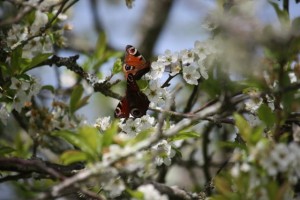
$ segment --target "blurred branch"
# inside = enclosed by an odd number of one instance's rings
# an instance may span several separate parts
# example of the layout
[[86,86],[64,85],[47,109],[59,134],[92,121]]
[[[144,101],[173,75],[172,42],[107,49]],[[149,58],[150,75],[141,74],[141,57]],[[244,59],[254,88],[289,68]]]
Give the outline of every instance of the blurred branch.
[[170,85],[170,83],[169,83],[174,77],[178,75],[179,74],[177,74],[173,76],[169,74],[169,76],[167,80],[162,84],[161,88],[169,87]]
[[283,10],[285,10],[289,15],[289,1],[291,0],[283,0]]
[[[202,146],[203,159],[204,161],[203,168],[203,172],[206,180],[206,184],[207,182],[208,184],[211,179],[210,171],[209,170],[211,166],[210,165],[210,160],[211,160],[209,156],[208,150],[209,146],[209,135],[213,127],[212,124],[209,124],[206,128],[203,135]],[[208,189],[206,194],[210,195],[211,193],[210,189],[209,191]]]
[[118,82],[116,82],[112,84],[108,82],[108,80],[105,81],[100,83],[97,78],[93,75],[86,72],[82,69],[82,67],[77,64],[77,59],[80,57],[77,55],[69,57],[60,57],[55,55],[49,59],[39,64],[36,67],[44,65],[51,65],[49,66],[55,65],[58,67],[64,66],[68,69],[74,72],[84,79],[93,87],[95,92],[101,92],[103,95],[111,97],[118,99],[121,99],[121,96],[117,94],[110,90],[110,88]]
[[189,112],[190,112],[197,99],[199,92],[198,92],[200,84],[200,80],[199,80],[197,85],[193,86],[193,90],[189,98],[185,108],[184,111],[184,113]]
[[146,5],[144,14],[140,20],[139,35],[138,44],[139,42],[138,49],[142,52],[143,52],[144,57],[149,58],[151,57],[153,49],[158,38],[160,34],[163,29],[168,17],[173,4],[174,0],[162,0],[158,1],[147,1],[147,5]]
[[[34,7],[30,6],[24,6],[24,8],[23,9],[19,11],[17,15],[7,19],[0,22],[0,27],[12,24],[17,23],[21,20],[23,19],[23,17],[34,9]],[[12,1],[7,1],[13,4],[16,4],[16,2]]]
[[167,194],[169,198],[169,199],[176,200],[194,200],[199,199],[198,195],[194,194],[192,194],[184,190],[177,187],[171,186],[171,187],[164,184],[159,183],[152,181],[148,182],[153,185],[157,191],[158,189],[158,191],[163,194]]
[[[17,174],[14,178],[19,178],[23,176],[25,176],[25,178],[28,173],[37,173],[41,175],[47,176],[54,179],[59,179],[61,180],[65,178],[65,176],[70,176],[74,175],[74,170],[84,169],[84,166],[78,164],[74,164],[66,166],[52,163],[45,161],[37,159],[31,159],[27,160],[19,158],[0,158],[0,171],[4,171],[17,172],[22,173],[18,176]],[[5,180],[12,180],[14,176],[10,176],[10,178],[6,177],[0,179],[0,182],[3,182]]]
[[44,27],[40,28],[39,32],[32,36],[27,38],[27,39],[22,41],[20,44],[15,47],[16,49],[19,46],[23,46],[27,44],[30,40],[34,39],[34,38],[42,36],[46,31],[47,29],[51,28],[51,27],[60,14],[67,11],[69,8],[77,2],[80,0],[73,0],[71,3],[67,4],[70,0],[65,0],[63,1],[62,1],[59,8],[57,12],[47,23]]
[[93,18],[94,26],[95,30],[99,33],[103,31],[102,23],[101,23],[99,14],[98,9],[98,4],[99,6],[98,2],[100,1],[96,0],[90,0],[91,12]]
[[75,183],[83,181],[91,177],[101,173],[103,169],[113,165],[119,161],[129,157],[143,150],[148,149],[153,145],[163,138],[167,138],[175,135],[179,133],[179,131],[190,126],[197,121],[201,120],[207,117],[207,114],[203,113],[199,113],[197,116],[192,119],[184,119],[178,122],[176,125],[169,129],[164,131],[162,135],[160,132],[161,130],[157,129],[156,133],[153,134],[146,140],[141,141],[125,151],[121,151],[118,155],[109,160],[104,160],[95,164],[91,166],[87,169],[78,173],[70,178],[67,178],[57,185],[53,186],[50,192],[41,194],[40,199],[48,199],[52,197],[56,197],[64,190],[74,185]]

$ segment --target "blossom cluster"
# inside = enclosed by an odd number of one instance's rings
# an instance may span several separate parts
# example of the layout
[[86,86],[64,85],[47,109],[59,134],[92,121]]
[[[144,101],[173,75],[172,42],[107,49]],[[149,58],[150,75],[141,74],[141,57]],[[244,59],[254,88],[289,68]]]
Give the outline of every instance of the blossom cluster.
[[18,79],[14,77],[11,78],[11,83],[8,89],[9,90],[4,90],[0,96],[0,97],[4,99],[8,99],[9,101],[1,104],[0,113],[0,119],[2,123],[6,125],[12,109],[14,109],[18,112],[20,113],[23,107],[28,106],[30,106],[31,99],[34,95],[38,94],[41,88],[41,83],[40,85],[39,80],[33,77],[28,77],[28,79]]
[[60,130],[73,130],[87,123],[84,117],[79,115],[71,115],[68,110],[68,106],[66,105],[62,102],[54,101],[52,104],[52,109],[46,109],[48,108],[40,109],[32,109],[25,115],[29,117],[29,129],[28,131],[30,135],[35,137],[35,136],[44,134],[45,133],[50,133],[51,131]]
[[[300,179],[300,147],[298,143],[292,142],[288,144],[280,143],[275,144],[267,140],[260,140],[255,146],[249,147],[249,156],[245,151],[236,149],[233,155],[233,160],[235,163],[231,169],[231,175],[236,178],[242,177],[246,174],[250,175],[249,176],[249,194],[255,194],[254,190],[256,190],[271,180],[279,175],[287,181],[292,185],[296,184]],[[261,194],[261,191],[258,192]]]
[[123,123],[123,121],[120,122],[119,127],[121,128],[122,132],[126,133],[128,136],[133,137],[137,135],[137,134],[150,128],[154,127],[155,123],[155,118],[148,115],[145,115],[140,118],[136,118],[134,119],[130,118],[126,120],[126,123]]
[[[51,10],[51,14],[55,14],[59,11],[57,9],[50,9],[60,2],[57,0],[46,0],[44,1],[32,0],[27,2],[22,2],[28,6],[36,8],[34,21],[32,23],[24,21],[22,24],[13,24],[11,28],[7,34],[7,44],[11,49],[15,49],[15,48],[20,46],[24,43],[22,55],[23,58],[32,58],[37,55],[41,53],[53,53],[53,43],[51,38],[53,35],[42,33],[41,31],[49,21],[48,15]],[[61,14],[57,16],[59,20],[66,20],[66,15]],[[62,37],[62,30],[54,32],[58,37]]]
[[163,195],[157,190],[155,188],[152,184],[145,184],[147,185],[142,185],[137,188],[137,190],[143,193],[144,200],[152,200],[156,199],[163,200],[167,200],[169,199],[167,195]]
[[189,84],[194,85],[198,85],[198,81],[202,76],[204,79],[208,79],[207,67],[210,57],[216,54],[216,50],[215,43],[209,40],[204,42],[196,41],[193,49],[188,50],[186,49],[179,52],[171,52],[170,50],[166,50],[164,55],[159,55],[157,61],[151,63],[151,72],[147,78],[151,80],[156,80],[162,77],[163,73],[165,71],[166,67],[170,68],[169,76],[174,76],[180,73],[182,73],[184,80]]

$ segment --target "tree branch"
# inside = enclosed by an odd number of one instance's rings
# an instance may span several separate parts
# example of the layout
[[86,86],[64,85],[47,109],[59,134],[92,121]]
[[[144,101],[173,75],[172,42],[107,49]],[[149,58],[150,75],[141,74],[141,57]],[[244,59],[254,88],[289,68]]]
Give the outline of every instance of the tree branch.
[[[23,175],[24,176],[29,173],[37,173],[44,176],[47,176],[53,179],[58,179],[62,180],[65,179],[65,176],[71,176],[75,174],[73,170],[79,170],[84,168],[84,166],[80,164],[73,164],[65,166],[66,165],[61,165],[37,159],[31,159],[27,160],[19,158],[0,158],[0,171],[4,171],[17,172]],[[5,179],[0,179],[0,183],[2,180],[2,183]],[[9,180],[9,178],[5,178],[8,180]]]
[[100,83],[97,78],[93,75],[86,72],[82,69],[82,67],[77,64],[77,59],[80,57],[77,55],[69,57],[60,57],[55,55],[49,59],[41,63],[34,67],[33,68],[44,65],[51,65],[49,66],[55,65],[58,67],[64,66],[68,69],[74,72],[84,79],[93,87],[95,92],[101,92],[103,95],[115,98],[120,100],[121,96],[117,94],[110,90],[110,88],[115,84],[119,82],[117,81],[112,84],[108,82],[108,80],[105,81]]
[[172,0],[161,0],[159,1],[147,1],[147,6],[146,6],[144,14],[140,21],[139,33],[138,40],[139,45],[137,45],[140,52],[143,52],[143,54],[146,58],[150,58],[152,54],[153,49],[158,38],[166,22],[174,1]]

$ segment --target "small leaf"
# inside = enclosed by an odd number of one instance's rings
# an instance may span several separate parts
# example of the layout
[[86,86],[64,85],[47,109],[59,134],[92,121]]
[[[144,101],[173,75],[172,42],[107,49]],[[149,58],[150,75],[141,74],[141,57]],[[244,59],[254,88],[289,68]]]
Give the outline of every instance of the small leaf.
[[169,139],[170,142],[178,140],[181,140],[193,138],[199,138],[200,136],[197,132],[193,131],[188,131],[190,132],[181,132],[177,134],[170,138]]
[[48,90],[52,93],[54,94],[55,92],[55,88],[51,85],[44,85],[43,87],[42,85],[42,90]]
[[39,64],[46,60],[52,55],[54,54],[51,53],[46,53],[42,54],[39,54],[32,59],[30,63],[25,66],[22,71],[23,72],[25,72],[35,67]]
[[232,193],[231,186],[231,185],[228,180],[222,177],[216,177],[215,180],[215,184],[217,191],[221,193],[222,194],[226,195],[230,195]]
[[142,192],[129,189],[128,187],[126,190],[129,194],[129,195],[135,199],[139,200],[143,200],[144,198],[144,194]]
[[99,132],[96,128],[88,126],[84,126],[79,129],[79,134],[80,136],[87,146],[89,146],[89,150],[90,148],[92,153],[91,155],[96,159],[99,157],[102,146],[103,135],[99,133]]
[[82,107],[81,97],[82,97],[84,90],[82,86],[83,85],[77,85],[73,90],[71,95],[70,104],[70,112],[73,113],[80,107]]
[[237,142],[225,141],[222,141],[218,142],[218,143],[220,147],[225,147],[233,149],[239,148],[240,149],[246,149],[246,146]]
[[111,125],[103,134],[102,148],[105,147],[107,147],[111,145],[113,140],[114,135],[119,131],[117,131],[118,129],[118,123],[116,119]]
[[247,121],[242,116],[238,114],[234,114],[234,120],[235,118],[236,125],[239,130],[241,136],[243,140],[247,143],[249,143],[251,132],[251,128]]
[[13,50],[11,60],[11,68],[7,69],[9,70],[10,75],[14,75],[14,74],[19,72],[21,68],[22,58],[22,47],[17,47],[17,48]]
[[82,161],[86,161],[88,158],[87,154],[81,151],[75,150],[67,150],[69,151],[65,151],[60,157],[60,161],[61,159],[62,163],[68,165],[73,163]]
[[113,71],[112,69],[113,74],[116,74],[122,71],[122,62],[120,58],[118,58],[115,62],[113,66]]
[[257,111],[259,119],[265,123],[268,128],[269,126],[269,128],[273,126],[275,122],[275,117],[274,113],[271,109],[270,107],[265,104],[261,104],[261,105]]
[[65,131],[58,131],[51,133],[55,136],[61,137],[62,138],[69,142],[71,144],[77,147],[87,154],[91,160],[92,159],[93,159],[94,152],[93,150],[85,140],[85,138],[81,138],[83,137],[79,134],[74,132],[63,130]]
[[100,32],[100,34],[98,36],[96,47],[95,53],[95,57],[98,58],[102,58],[104,55],[106,48],[106,36],[104,32]]
[[283,25],[287,24],[289,21],[289,15],[287,11],[280,9],[279,4],[271,1],[269,0],[269,2],[273,7],[277,15],[277,16],[282,24]]

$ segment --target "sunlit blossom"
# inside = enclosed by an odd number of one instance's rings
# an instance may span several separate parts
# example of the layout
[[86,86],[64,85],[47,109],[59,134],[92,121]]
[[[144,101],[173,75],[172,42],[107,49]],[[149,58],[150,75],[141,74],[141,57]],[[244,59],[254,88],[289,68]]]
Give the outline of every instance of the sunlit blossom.
[[164,63],[160,62],[152,62],[151,66],[151,70],[150,75],[152,80],[155,80],[162,77],[164,70],[165,72],[165,67]]
[[119,125],[123,132],[124,132],[129,136],[133,137],[135,136],[141,131],[140,126],[140,120],[142,119],[138,118],[135,119],[129,118],[126,122],[125,124],[121,123]]
[[193,51],[188,50],[184,49],[186,50],[182,50],[179,54],[181,55],[181,61],[183,65],[187,65],[192,63],[193,61],[194,63],[194,55]]
[[191,65],[183,67],[183,77],[186,82],[193,85],[198,85],[198,79],[201,77],[200,74],[194,66],[195,65]]
[[107,129],[110,125],[110,116],[106,117],[101,117],[97,118],[95,123],[94,126],[95,127],[101,131],[103,131],[107,130]]
[[175,153],[171,146],[166,140],[159,141],[156,145],[152,146],[151,151],[152,153],[155,157],[155,162],[159,167],[163,162],[166,165],[170,165],[171,163],[171,158],[174,157]]
[[164,88],[161,88],[157,81],[150,81],[149,84],[148,88],[146,89],[145,93],[147,96],[150,102],[150,107],[154,107],[158,105],[161,105],[165,103],[165,99],[163,97],[162,99],[164,92],[165,94]]
[[143,197],[144,200],[167,200],[169,199],[167,195],[163,195],[157,190],[155,188],[152,184],[148,184],[146,185],[142,185],[137,188],[137,190],[143,193],[144,194]]
[[0,108],[0,118],[1,122],[5,125],[7,125],[7,122],[10,115],[7,109],[5,104],[2,104]]

